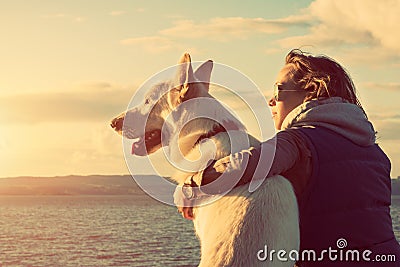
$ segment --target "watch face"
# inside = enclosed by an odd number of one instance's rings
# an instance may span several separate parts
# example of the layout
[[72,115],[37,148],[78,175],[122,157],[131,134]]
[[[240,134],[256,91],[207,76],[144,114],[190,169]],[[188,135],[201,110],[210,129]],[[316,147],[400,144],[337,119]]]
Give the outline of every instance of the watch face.
[[193,188],[189,185],[188,184],[184,184],[182,188],[182,192],[185,197],[185,198],[189,199],[192,199],[194,194]]

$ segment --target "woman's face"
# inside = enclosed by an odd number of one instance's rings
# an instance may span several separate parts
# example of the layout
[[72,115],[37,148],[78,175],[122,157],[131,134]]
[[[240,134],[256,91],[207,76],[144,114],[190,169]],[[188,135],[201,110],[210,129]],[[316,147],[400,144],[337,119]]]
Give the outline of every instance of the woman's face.
[[300,89],[303,88],[296,88],[296,87],[291,77],[290,73],[294,68],[293,64],[289,64],[284,66],[278,74],[276,82],[279,86],[279,98],[278,102],[273,96],[269,101],[269,106],[270,106],[274,123],[277,130],[281,130],[282,123],[286,117],[293,109],[302,104],[304,100],[306,95],[306,91]]

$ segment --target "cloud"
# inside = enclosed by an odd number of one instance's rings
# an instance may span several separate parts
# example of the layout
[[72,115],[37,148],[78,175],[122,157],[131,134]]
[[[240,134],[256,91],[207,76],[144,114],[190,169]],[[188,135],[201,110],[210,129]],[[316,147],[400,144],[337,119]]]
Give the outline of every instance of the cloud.
[[66,16],[65,14],[61,13],[56,13],[58,14],[53,14],[43,15],[40,17],[47,19],[54,19],[65,18]]
[[[85,138],[76,141],[81,143],[78,149],[73,151],[69,150],[69,163],[73,165],[80,165],[85,162],[93,165],[92,161],[102,161],[104,165],[108,161],[114,162],[117,161],[122,161],[122,152],[121,137],[117,135],[115,131],[114,131],[104,123],[102,124],[95,124],[91,123],[93,124],[86,125],[84,134],[81,135]],[[84,141],[83,139],[88,139],[88,141]]]
[[[148,52],[155,53],[159,53],[178,48],[187,49],[187,45],[182,42],[182,36],[186,39],[204,39],[222,42],[226,42],[238,39],[246,39],[258,34],[275,34],[283,32],[290,26],[307,25],[309,19],[307,15],[300,15],[296,16],[291,16],[281,19],[269,20],[261,18],[245,18],[241,17],[213,18],[204,22],[195,22],[194,20],[180,19],[174,21],[172,27],[161,30],[154,36],[137,37],[120,40],[120,44],[125,45],[137,45]],[[198,49],[192,48],[191,52]]]
[[91,148],[93,152],[93,157],[115,157],[117,154],[119,157],[121,150],[121,139],[111,127],[103,127],[103,125],[94,128],[91,132]]
[[69,15],[62,13],[55,13],[57,14],[52,14],[42,15],[41,17],[45,19],[51,20],[56,19],[69,19],[73,22],[81,23],[87,21],[87,19],[86,17],[78,16]]
[[382,91],[380,90],[385,90],[395,92],[400,92],[400,83],[396,82],[385,83],[371,82],[364,82],[366,83],[362,83],[362,86],[368,89],[377,90]]
[[377,140],[400,140],[400,134],[399,136],[400,128],[400,112],[399,114],[397,110],[396,111],[378,112],[374,112],[369,115],[369,119],[373,122],[375,129],[378,133],[377,137],[380,138]]
[[400,128],[400,120],[398,117],[397,119],[384,121],[378,121],[377,120],[375,129],[378,131],[378,138],[382,140],[400,140],[400,134],[399,136]]
[[[192,20],[177,20],[172,27],[161,30],[157,35],[166,38],[173,38],[185,36],[185,38],[204,39],[223,42],[246,39],[259,35],[271,36],[285,33],[286,37],[277,39],[276,44],[282,48],[300,47],[309,45],[324,49],[341,50],[342,55],[354,62],[364,63],[366,62],[390,60],[395,61],[400,59],[400,35],[398,28],[400,21],[398,14],[400,7],[400,0],[385,0],[377,6],[376,1],[370,0],[316,0],[306,8],[301,10],[296,14],[276,19],[234,17],[214,18],[204,22],[196,22]],[[301,31],[293,30],[300,27]]]
[[400,22],[400,18],[397,13],[400,8],[400,1],[394,0],[386,0],[377,5],[375,0],[354,0],[348,1],[342,0],[338,1],[334,0],[317,0],[311,3],[309,7],[301,11],[301,13],[307,13],[311,17],[310,26],[307,33],[303,35],[296,35],[280,39],[277,43],[282,47],[288,48],[297,47],[304,45],[311,45],[325,48],[342,49],[346,56],[352,57],[355,62],[357,60],[363,62],[377,60],[399,59],[400,49],[400,35],[398,29]]
[[55,92],[18,95],[8,95],[0,96],[0,124],[6,125],[11,124],[32,124],[46,122],[68,122],[91,121],[106,121],[112,119],[112,117],[123,111],[127,106],[135,90],[120,87],[106,83],[94,83],[89,85],[85,85],[75,90],[67,92]]
[[140,47],[147,52],[155,54],[160,53],[166,52],[166,51],[175,49],[177,50],[190,51],[193,53],[198,53],[199,49],[192,47],[181,42],[176,41],[162,36],[148,36],[146,37],[128,38],[120,41],[120,44],[127,46],[135,45]]
[[159,33],[164,36],[173,37],[181,37],[198,39],[199,38],[205,38],[210,40],[226,42],[231,40],[242,39],[246,39],[257,34],[275,34],[284,32],[288,26],[295,25],[307,25],[309,18],[305,15],[301,15],[297,16],[293,16],[281,19],[269,20],[262,18],[224,17],[226,18],[213,18],[208,21],[200,23],[197,23],[193,20],[179,20],[174,22],[174,26],[160,31]]
[[118,11],[111,11],[109,14],[112,16],[119,16],[123,15],[127,13],[126,11],[116,10]]
[[373,113],[368,117],[373,120],[386,121],[400,121],[400,113]]
[[238,40],[245,40],[258,36],[276,38],[272,43],[276,48],[265,49],[265,53],[270,54],[276,53],[278,48],[290,49],[296,47],[312,46],[325,51],[330,50],[330,54],[338,54],[347,61],[355,62],[361,64],[376,62],[389,62],[396,65],[400,59],[400,34],[398,27],[400,20],[398,13],[400,9],[400,0],[382,0],[378,6],[374,0],[315,0],[307,7],[298,11],[294,14],[277,19],[232,17],[217,17],[204,21],[196,21],[192,19],[175,18],[172,26],[160,30],[153,36],[131,38],[119,41],[124,45],[138,45],[150,52],[163,52],[173,49],[178,45],[182,45],[182,39],[198,39],[222,42],[228,42]]

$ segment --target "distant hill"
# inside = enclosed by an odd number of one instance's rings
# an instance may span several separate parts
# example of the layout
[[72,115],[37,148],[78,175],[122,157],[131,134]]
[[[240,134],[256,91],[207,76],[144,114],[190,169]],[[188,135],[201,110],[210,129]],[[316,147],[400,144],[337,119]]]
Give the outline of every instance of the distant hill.
[[[122,195],[139,194],[144,195],[145,193],[137,184],[130,175],[115,175],[111,176],[103,175],[79,176],[72,175],[70,176],[46,177],[26,177],[4,178],[0,178],[0,195]],[[154,184],[154,187],[160,187],[160,184],[154,179],[159,177],[148,175],[144,175],[138,178],[147,180],[150,184]],[[166,190],[165,194],[170,194],[170,192]]]
[[[0,178],[0,195],[133,195],[143,195],[146,193],[137,184],[130,175],[102,175],[80,176],[70,175],[72,176],[44,177],[27,177],[5,178]],[[149,175],[142,175],[135,180],[146,181],[149,186],[145,191],[151,191],[156,190],[164,195],[172,196],[173,192],[170,186],[160,183],[160,177]],[[400,179],[392,179],[392,195],[400,195]],[[141,186],[144,183],[140,182]]]

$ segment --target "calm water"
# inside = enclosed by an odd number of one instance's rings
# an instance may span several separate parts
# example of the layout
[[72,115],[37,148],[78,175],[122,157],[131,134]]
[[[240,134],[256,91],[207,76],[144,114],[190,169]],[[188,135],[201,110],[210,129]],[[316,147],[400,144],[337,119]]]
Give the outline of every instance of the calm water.
[[34,196],[10,197],[0,197],[0,266],[174,266],[196,266],[199,261],[199,244],[193,233],[193,224],[187,220],[181,219],[175,208],[159,204],[142,196]]
[[[192,223],[181,218],[174,207],[162,205],[142,196],[0,196],[0,266],[176,266],[196,266],[199,261],[199,244],[194,235]],[[397,237],[400,241],[400,198],[393,199],[392,216]]]

